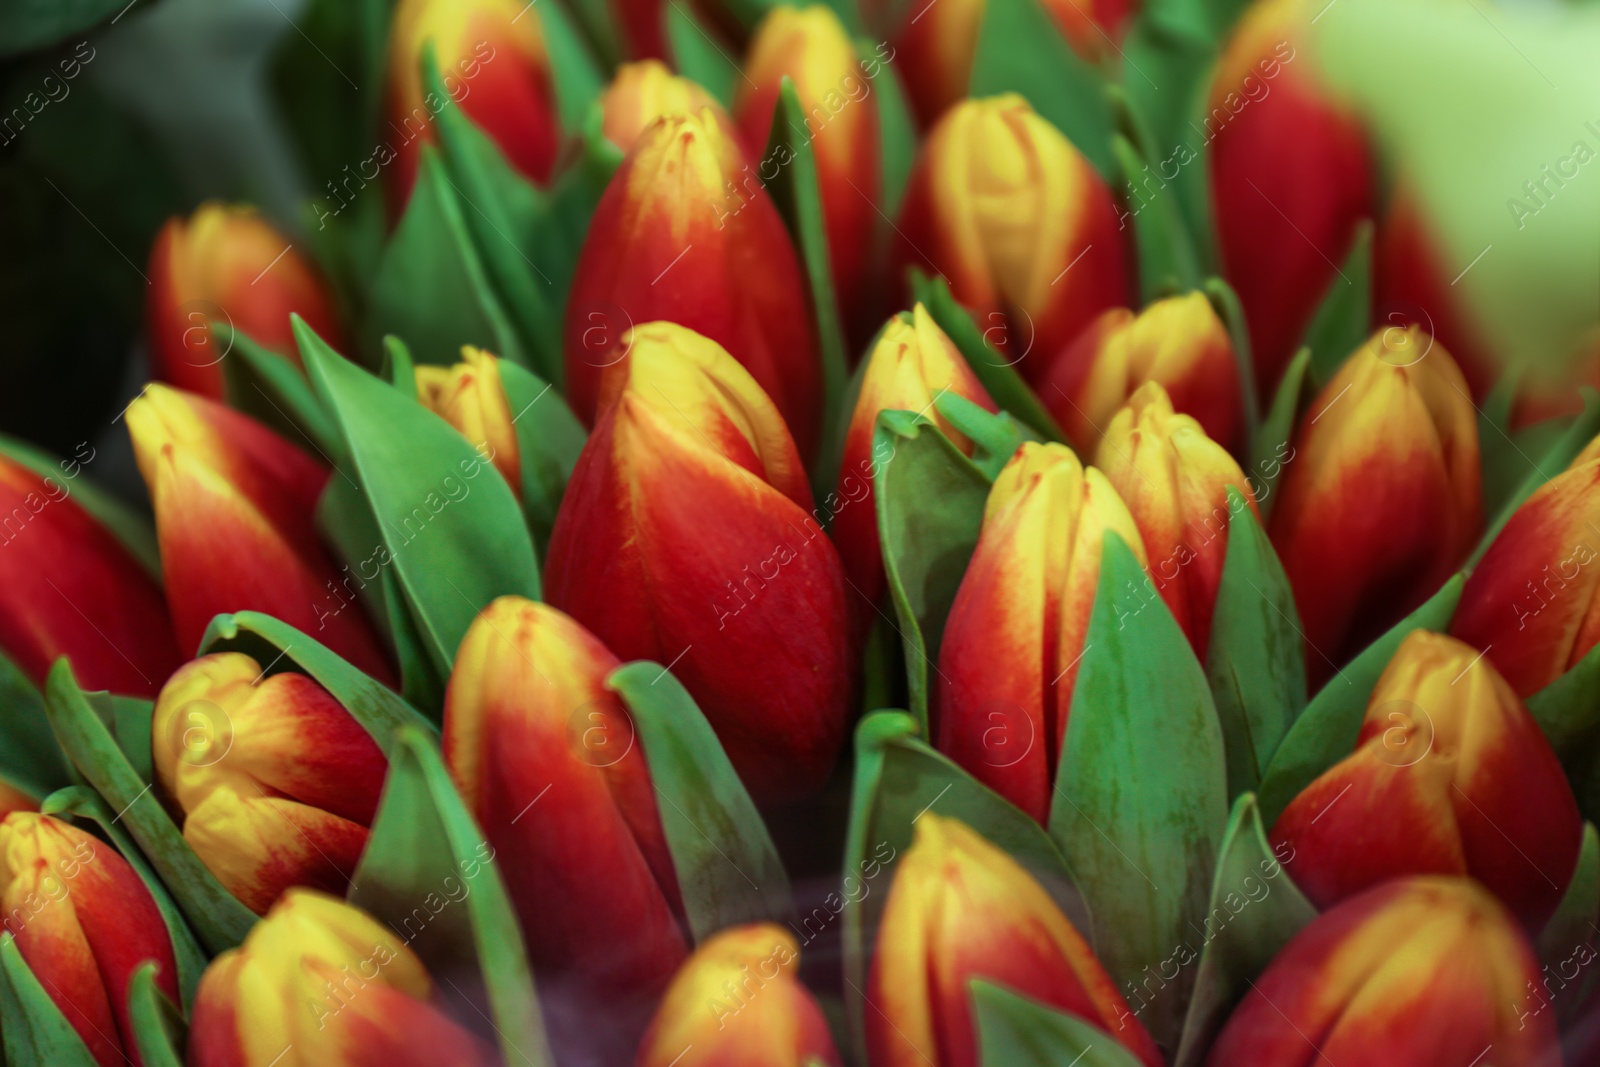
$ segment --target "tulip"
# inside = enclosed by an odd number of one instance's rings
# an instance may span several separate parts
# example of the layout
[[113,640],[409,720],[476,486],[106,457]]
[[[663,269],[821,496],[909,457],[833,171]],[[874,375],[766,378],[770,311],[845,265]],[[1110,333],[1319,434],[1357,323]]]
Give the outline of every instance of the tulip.
[[1134,519],[1106,476],[1096,468],[1084,466],[1062,445],[1025,443],[995,480],[986,503],[981,535],[949,613],[940,647],[936,715],[937,748],[1042,824],[1048,819],[1054,774],[1065,738],[1073,690],[1099,582],[1102,548],[1108,533],[1119,535],[1143,564],[1144,547]]
[[611,83],[601,96],[603,135],[626,154],[643,134],[661,117],[682,114],[698,116],[709,110],[719,126],[731,136],[737,131],[733,121],[715,97],[695,82],[675,74],[660,60],[647,59],[620,66]]
[[1561,1060],[1553,1012],[1541,1012],[1540,966],[1525,938],[1495,899],[1468,879],[1416,877],[1389,881],[1320,915],[1285,947],[1251,987],[1221,1033],[1207,1061],[1212,1067],[1308,1067],[1313,1064],[1360,1064],[1366,1067],[1491,1063],[1498,1067],[1559,1067]]
[[71,498],[71,477],[44,476],[0,455],[0,648],[29,679],[40,686],[57,657],[69,656],[77,680],[88,689],[151,697],[181,660],[161,589],[129,551]]
[[355,666],[383,681],[392,675],[374,631],[319,540],[314,521],[316,503],[329,475],[306,455],[252,419],[203,398],[152,384],[126,411],[137,462],[153,502],[167,595],[180,648],[195,648],[216,614],[244,610],[261,611],[311,635]]
[[1142,1063],[1154,1067],[1163,1063],[1158,1049],[1084,939],[1041,886],[1018,862],[961,822],[925,811],[916,821],[914,843],[901,860],[883,910],[867,989],[866,1040],[872,1067],[976,1067],[980,1061],[969,984],[982,978],[1079,1018],[1112,1037]]
[[[422,144],[435,142],[434,120],[443,108],[456,105],[491,139],[515,169],[534,182],[543,183],[549,177],[559,149],[561,132],[549,59],[539,17],[519,0],[400,0],[390,31],[385,107],[393,140],[386,143],[378,164],[397,163],[390,204],[403,207],[415,182]],[[420,64],[425,45],[431,42],[448,100],[424,89]]]
[[876,474],[888,457],[878,457],[873,445],[878,413],[887,410],[908,410],[928,418],[968,456],[974,451],[973,443],[948,422],[934,401],[946,393],[966,399],[993,413],[997,407],[966,364],[960,352],[919,302],[911,313],[903,312],[888,321],[867,359],[856,406],[847,429],[839,478],[839,508],[833,513],[831,532],[849,578],[868,614],[881,601],[885,587],[873,487]]
[[763,923],[729,928],[703,942],[673,980],[641,1046],[636,1067],[804,1067],[815,1064],[839,1067],[840,1060],[825,1018],[817,1002],[799,979],[799,946],[793,934],[776,925]]
[[1600,605],[1595,595],[1600,586],[1600,536],[1594,527],[1600,520],[1600,451],[1593,442],[1568,468],[1535,491],[1508,520],[1469,577],[1451,623],[1451,633],[1484,652],[1520,697],[1528,697],[1544,688],[1584,658],[1600,639]]
[[222,953],[209,966],[200,980],[190,1022],[188,1064],[194,1067],[487,1067],[500,1062],[478,1037],[451,1019],[439,1005],[435,985],[417,956],[395,931],[353,906],[315,891],[297,889],[289,891],[250,932],[241,946]]
[[228,354],[228,342],[211,337],[210,322],[220,322],[300,367],[289,314],[297,313],[335,348],[343,347],[327,284],[313,265],[293,250],[292,242],[266,222],[253,207],[206,202],[188,219],[170,218],[159,233],[150,254],[147,328],[154,378],[215,400],[224,397],[224,381],[221,362]]
[[1234,347],[1228,332],[1203,293],[1194,292],[1157,301],[1136,315],[1125,307],[1108,310],[1099,317],[1055,359],[1039,392],[1080,453],[1093,453],[1112,417],[1144,383],[1160,383],[1176,411],[1193,416],[1207,436],[1229,448],[1242,447],[1244,431],[1243,402]]
[[785,226],[761,184],[772,176],[750,171],[737,145],[710,111],[697,115],[667,115],[643,133],[610,182],[594,214],[575,271],[566,312],[565,359],[567,397],[581,420],[594,422],[601,371],[625,357],[622,340],[633,325],[666,317],[713,340],[733,354],[778,407],[805,456],[811,454],[820,431],[822,378],[805,284]]
[[338,893],[346,891],[368,837],[384,781],[387,761],[367,731],[323,688],[306,675],[286,671],[267,677],[259,661],[240,652],[207,654],[178,669],[160,693],[152,719],[152,753],[160,784],[180,812],[184,839],[227,890],[257,914],[264,914],[293,885]]
[[1152,380],[1141,386],[1110,422],[1096,457],[1096,463],[1129,509],[1151,561],[1150,576],[1202,663],[1206,659],[1216,598],[1226,560],[1229,529],[1237,514],[1228,497],[1228,486],[1235,488],[1258,520],[1259,514],[1250,482],[1226,449],[1210,438],[1192,416],[1176,413],[1165,389]]
[[1262,0],[1245,13],[1221,58],[1203,125],[1210,152],[1212,196],[1224,273],[1239,296],[1249,328],[1257,387],[1269,398],[1331,285],[1355,284],[1340,271],[1361,221],[1374,212],[1373,165],[1363,132],[1354,119],[1329,100],[1297,44],[1304,44],[1304,23],[1320,7],[1301,0]]
[[512,596],[493,601],[469,628],[460,648],[446,697],[443,743],[446,759],[502,870],[544,991],[568,990],[582,1015],[604,1004],[630,1053],[650,1008],[687,952],[677,880],[659,818],[649,772],[626,708],[605,681],[622,664],[599,640],[571,618],[552,607]]
[[764,159],[782,78],[792,78],[806,123],[802,135],[814,154],[834,283],[844,321],[856,334],[866,332],[871,288],[868,272],[878,226],[878,205],[881,193],[881,144],[877,101],[869,99],[873,87],[848,32],[831,8],[819,4],[800,9],[781,5],[772,9],[757,27],[749,49],[735,110],[749,158]]
[[668,666],[697,701],[748,787],[762,800],[804,795],[825,781],[843,740],[855,675],[843,570],[832,544],[812,517],[812,498],[800,457],[774,405],[749,374],[716,342],[670,322],[636,326],[625,339],[626,358],[606,373],[604,411],[577,462],[553,530],[546,569],[548,602],[572,615],[624,659],[652,658]]
[[1271,517],[1270,534],[1291,583],[1306,639],[1308,673],[1316,684],[1424,601],[1462,563],[1477,534],[1482,513],[1476,416],[1464,379],[1444,348],[1414,328],[1380,330],[1344,363],[1308,409],[1280,479],[1281,498]]
[[991,326],[984,332],[1029,381],[1039,380],[1058,353],[1103,311],[1130,302],[1129,265],[1111,192],[1086,159],[1020,96],[1010,94],[957,104],[933,128],[914,165],[901,216],[892,273],[897,280],[911,267],[944,274],[955,297]]
[[1577,863],[1583,824],[1561,765],[1539,727],[1499,672],[1476,650],[1451,637],[1416,630],[1403,641],[1372,692],[1354,752],[1322,774],[1285,808],[1271,831],[1274,843],[1295,853],[1287,867],[1300,889],[1321,909],[1391,878],[1412,874],[1469,875],[1497,894],[1534,932],[1551,916]]
[[670,55],[666,24],[666,6],[664,0],[609,0],[605,6],[610,13],[625,56],[631,60],[668,60]]
[[493,464],[520,500],[522,487],[521,458],[510,403],[503,388],[497,356],[471,346],[462,346],[463,362],[450,367],[420,366],[415,368],[418,401],[446,421],[473,444],[486,445]]
[[163,916],[139,875],[112,847],[61,820],[28,812],[13,812],[0,823],[0,905],[4,910],[4,928],[45,991],[68,1020],[100,1067],[138,1063],[127,994],[133,974],[147,959],[157,962],[156,986],[174,1000],[178,998],[174,954]]

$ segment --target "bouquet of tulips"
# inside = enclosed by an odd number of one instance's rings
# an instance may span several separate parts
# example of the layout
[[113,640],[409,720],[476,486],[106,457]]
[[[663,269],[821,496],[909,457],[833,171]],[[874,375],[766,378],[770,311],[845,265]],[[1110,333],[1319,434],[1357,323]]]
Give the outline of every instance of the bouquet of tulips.
[[[1581,367],[1512,375],[1452,280],[1426,196],[1381,162],[1371,121],[1329,89],[1306,42],[1328,8],[1293,0],[839,0],[802,8],[758,0],[312,0],[277,54],[278,109],[313,183],[297,217],[212,201],[166,223],[147,252],[142,383],[102,437],[67,456],[0,442],[0,1041],[8,1067],[1043,1067],[1552,1067],[1600,1062],[1600,401]],[[97,486],[96,451],[131,440],[137,500]]]

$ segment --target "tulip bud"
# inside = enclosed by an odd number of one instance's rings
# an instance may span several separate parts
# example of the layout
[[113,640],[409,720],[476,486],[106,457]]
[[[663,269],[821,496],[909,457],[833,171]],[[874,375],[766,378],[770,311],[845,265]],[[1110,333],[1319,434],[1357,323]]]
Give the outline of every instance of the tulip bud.
[[594,422],[601,371],[626,357],[624,338],[635,324],[669,318],[725,347],[747,369],[782,414],[804,455],[811,455],[821,426],[822,378],[805,284],[786,228],[758,178],[712,112],[666,116],[643,133],[606,188],[590,224],[571,287],[565,322],[566,389],[575,413],[588,424]]
[[717,99],[697,83],[675,74],[663,63],[654,58],[620,65],[611,83],[601,96],[602,114],[602,131],[605,137],[625,153],[630,151],[641,135],[659,119],[674,115],[699,115],[709,110],[717,124],[730,136],[736,131],[732,120]]
[[1160,383],[1175,410],[1195,418],[1207,436],[1227,448],[1243,446],[1244,424],[1238,368],[1230,335],[1203,293],[1194,292],[1157,301],[1136,315],[1123,307],[1104,312],[1056,357],[1039,392],[1079,452],[1092,455],[1113,416],[1144,383]]
[[180,812],[184,838],[225,888],[255,913],[264,914],[290,886],[305,886],[343,894],[367,841],[386,773],[386,759],[368,733],[328,692],[306,675],[286,671],[266,678],[262,665],[245,653],[227,652],[204,656],[180,668],[160,692],[152,719],[152,752],[160,783]]
[[1188,414],[1176,414],[1166,392],[1158,382],[1151,381],[1141,386],[1109,423],[1095,461],[1131,512],[1150,560],[1149,575],[1202,662],[1208,653],[1212,617],[1225,563],[1230,526],[1236,515],[1226,490],[1234,486],[1259,520],[1252,486],[1228,451],[1205,434],[1200,424]]
[[843,740],[855,674],[843,572],[837,553],[812,516],[812,497],[798,453],[773,403],[744,369],[716,343],[672,322],[637,326],[625,339],[626,360],[606,372],[603,413],[577,462],[552,533],[546,571],[548,601],[575,617],[623,659],[651,658],[668,666],[698,702],[748,787],[761,799],[793,798],[825,781]]
[[1084,939],[1043,888],[1018,862],[961,822],[925,811],[916,821],[914,843],[901,860],[882,913],[867,991],[866,1040],[872,1067],[977,1067],[980,1061],[969,984],[980,977],[1079,1018],[1109,1035],[1148,1067],[1162,1064],[1160,1052]]
[[779,926],[764,923],[728,928],[705,940],[674,977],[639,1051],[636,1067],[806,1067],[817,1063],[838,1067],[841,1062],[822,1011],[799,977],[799,945],[792,934]]
[[316,503],[329,475],[306,455],[252,419],[211,401],[153,384],[127,408],[126,417],[138,465],[153,502],[167,595],[180,648],[195,649],[216,614],[251,609],[269,614],[317,639],[360,669],[384,682],[392,676],[389,666],[359,603],[321,544],[314,521]]
[[[390,31],[385,105],[392,139],[378,165],[396,160],[390,203],[397,208],[406,203],[416,178],[422,144],[435,142],[433,122],[443,108],[457,105],[487,135],[520,173],[539,184],[548,179],[560,145],[560,126],[550,65],[539,17],[518,0],[400,0]],[[420,64],[424,47],[430,40],[447,97],[442,100],[423,86]]]
[[1445,349],[1416,328],[1381,330],[1349,357],[1311,405],[1300,425],[1280,479],[1281,498],[1271,517],[1270,533],[1291,584],[1306,638],[1308,674],[1318,683],[1430,596],[1462,562],[1477,535],[1482,514],[1476,415],[1462,375]]
[[1496,900],[1468,879],[1417,877],[1389,881],[1326,912],[1301,931],[1254,982],[1222,1031],[1206,1062],[1212,1067],[1304,1067],[1311,1064],[1430,1065],[1491,1063],[1498,1067],[1559,1067],[1561,1061],[1554,1012],[1543,1012],[1540,967],[1528,943]]
[[1536,722],[1495,668],[1475,650],[1453,638],[1416,630],[1403,641],[1372,692],[1354,753],[1323,773],[1284,810],[1272,830],[1272,839],[1294,851],[1287,870],[1312,902],[1322,909],[1387,879],[1410,874],[1469,875],[1494,892],[1535,932],[1554,910],[1577,863],[1583,823],[1561,766]]
[[1238,295],[1249,327],[1257,388],[1270,397],[1331,285],[1354,285],[1339,269],[1351,249],[1359,223],[1374,211],[1372,164],[1364,134],[1353,118],[1328,100],[1311,67],[1312,61],[1296,51],[1304,42],[1305,21],[1320,7],[1301,0],[1263,0],[1246,11],[1220,61],[1203,124],[1210,157],[1212,196],[1224,273]]
[[153,377],[176,387],[214,399],[224,397],[222,362],[229,352],[211,338],[210,324],[215,321],[240,332],[299,367],[300,361],[289,317],[295,312],[336,348],[343,348],[331,297],[317,269],[293,250],[291,241],[267,223],[253,207],[212,202],[203,203],[189,219],[171,217],[159,233],[150,253],[147,325]]
[[41,685],[57,657],[68,656],[78,682],[87,689],[139,696],[151,696],[181,660],[160,588],[129,551],[71,498],[71,481],[53,476],[44,477],[10,459],[0,455],[0,648],[35,685]]
[[413,951],[393,930],[355,907],[318,892],[294,888],[250,932],[241,946],[220,954],[205,971],[198,988],[190,1022],[188,1063],[193,1067],[370,1067],[490,1067],[499,1061],[481,1039],[449,1018],[438,1004],[434,983]]
[[172,999],[178,1000],[174,954],[163,916],[139,875],[114,848],[61,820],[28,812],[13,812],[0,821],[0,905],[4,910],[4,930],[14,938],[18,951],[101,1067],[138,1063],[127,993],[133,973],[148,959],[157,962],[156,985]]
[[1078,150],[1018,94],[961,102],[933,128],[915,163],[903,207],[892,275],[898,279],[911,267],[944,274],[956,299],[976,312],[989,337],[1029,381],[1038,381],[1058,353],[1104,310],[1130,302],[1129,270],[1115,204],[1108,187]]
[[1054,775],[1065,738],[1076,675],[1098,587],[1103,544],[1108,533],[1118,534],[1143,564],[1144,549],[1135,521],[1104,473],[1085,466],[1064,445],[1025,443],[996,479],[987,500],[981,535],[949,613],[940,647],[936,716],[937,747],[968,771],[1043,824],[1048,817]]
[[972,401],[992,413],[997,408],[954,345],[919,302],[911,313],[903,312],[888,321],[867,359],[856,406],[847,429],[839,478],[838,508],[833,514],[831,532],[851,583],[869,614],[882,598],[885,587],[873,487],[878,469],[890,457],[879,457],[874,450],[874,436],[879,413],[886,410],[908,410],[929,419],[966,454],[971,455],[974,444],[951,425],[937,407],[936,398],[947,393]]
[[844,322],[856,333],[865,329],[871,290],[868,268],[878,226],[878,207],[881,191],[881,144],[877,101],[869,98],[872,88],[850,37],[832,8],[819,4],[802,9],[774,6],[758,26],[749,49],[735,110],[749,158],[764,159],[782,78],[792,78],[806,122],[802,135],[814,153],[834,284]]
[[502,384],[497,356],[471,346],[462,346],[463,362],[450,367],[421,365],[415,368],[418,401],[446,421],[473,444],[487,443],[495,467],[520,500],[522,485],[521,461],[513,414]]

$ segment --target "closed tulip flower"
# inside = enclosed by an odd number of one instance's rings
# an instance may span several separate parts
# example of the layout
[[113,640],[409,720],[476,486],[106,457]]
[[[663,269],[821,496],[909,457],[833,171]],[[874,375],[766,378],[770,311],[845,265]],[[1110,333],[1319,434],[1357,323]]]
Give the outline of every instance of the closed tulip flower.
[[1404,640],[1373,690],[1354,752],[1322,774],[1286,808],[1272,829],[1272,839],[1293,849],[1294,858],[1286,868],[1311,901],[1323,908],[1385,880],[1405,874],[1469,875],[1497,894],[1534,931],[1540,930],[1555,908],[1578,860],[1582,819],[1560,764],[1536,722],[1494,667],[1474,649],[1450,637],[1416,630]]
[[418,366],[415,370],[418,401],[449,423],[474,445],[485,445],[496,469],[520,499],[522,483],[521,464],[513,414],[502,384],[497,356],[471,346],[463,346],[462,351],[463,362],[450,366]]
[[623,659],[650,658],[667,665],[697,700],[745,782],[761,798],[795,797],[825,781],[843,740],[855,675],[844,577],[837,553],[812,516],[812,499],[804,468],[776,407],[747,372],[715,342],[673,323],[637,326],[626,338],[627,357],[607,372],[603,412],[574,470],[553,531],[546,571],[548,601],[573,616]]
[[147,959],[157,963],[156,984],[169,998],[178,999],[174,954],[162,914],[139,875],[111,846],[60,820],[28,812],[13,812],[0,821],[0,905],[4,910],[4,926],[26,963],[101,1067],[139,1063],[129,1011],[128,990],[133,973]]
[[160,587],[131,553],[73,499],[70,478],[44,477],[6,457],[0,455],[0,648],[33,683],[41,686],[51,666],[60,655],[70,658],[76,679],[87,689],[150,697],[181,660]]
[[1257,511],[1251,484],[1227,450],[1208,436],[1194,417],[1177,413],[1161,384],[1150,381],[1139,388],[1109,423],[1095,461],[1131,512],[1150,561],[1150,577],[1203,663],[1209,647],[1212,616],[1226,558],[1229,529],[1237,514],[1229,503],[1228,486],[1236,488],[1253,514]]
[[1600,640],[1600,565],[1600,536],[1594,529],[1600,521],[1600,453],[1592,443],[1568,468],[1535,491],[1510,518],[1469,576],[1450,626],[1451,632],[1486,654],[1520,697],[1532,696],[1577,664]]
[[1430,596],[1462,562],[1477,536],[1481,520],[1481,493],[1476,415],[1464,379],[1443,347],[1415,328],[1381,330],[1345,362],[1307,410],[1295,437],[1293,459],[1284,468],[1269,531],[1291,583],[1307,643],[1307,673],[1318,683]]
[[816,1064],[837,1067],[841,1062],[824,1016],[815,999],[799,979],[799,947],[792,933],[772,923],[727,928],[703,942],[672,981],[639,1051],[636,1067],[810,1067]]
[[152,722],[152,751],[159,782],[180,813],[183,837],[227,890],[257,914],[264,914],[291,885],[344,893],[365,845],[384,781],[387,761],[368,733],[328,692],[306,675],[286,671],[266,678],[262,664],[240,652],[207,654],[181,668],[167,683],[157,700]]
[[1374,212],[1372,163],[1363,132],[1354,120],[1327,97],[1302,49],[1305,24],[1321,7],[1301,0],[1261,0],[1243,16],[1218,65],[1203,126],[1209,146],[1212,197],[1224,274],[1237,292],[1249,327],[1257,388],[1269,397],[1331,285],[1351,285],[1338,268],[1349,254],[1359,223]]
[[[293,249],[291,240],[276,230],[253,207],[206,202],[188,218],[170,218],[158,235],[151,251],[146,315],[153,377],[185,390],[218,400],[225,394],[222,361],[228,355],[227,328],[231,327],[297,366],[301,366],[289,316],[295,312],[337,349],[343,345],[328,286],[313,265]],[[209,327],[213,320],[224,325],[223,337],[213,340]]]
[[834,282],[844,320],[854,333],[864,333],[870,303],[869,262],[875,242],[881,186],[881,144],[877,101],[869,98],[873,88],[848,32],[830,7],[819,4],[803,8],[776,6],[760,21],[750,45],[734,108],[749,158],[764,158],[781,82],[787,76],[793,80],[806,125],[794,135],[803,136],[814,154]]
[[977,1067],[980,1061],[969,983],[983,978],[1081,1019],[1110,1036],[1147,1067],[1159,1067],[1163,1060],[1153,1040],[1132,1012],[1088,944],[1038,882],[1015,860],[961,822],[925,811],[916,821],[915,840],[898,865],[882,915],[867,990],[866,1039],[872,1067]]
[[1112,417],[1144,383],[1153,382],[1162,386],[1174,409],[1197,420],[1204,433],[1228,449],[1243,445],[1243,399],[1233,345],[1227,330],[1203,293],[1194,292],[1157,301],[1138,314],[1121,307],[1102,313],[1055,361],[1039,393],[1080,453],[1093,454]]
[[392,929],[351,905],[317,892],[297,888],[284,896],[250,932],[241,946],[220,954],[205,971],[198,988],[189,1026],[188,1067],[490,1067],[500,1061],[478,1037],[451,1019],[438,1004],[437,989],[420,960]]
[[580,419],[594,421],[602,371],[625,357],[624,337],[633,325],[667,318],[708,337],[734,355],[781,412],[804,455],[810,456],[821,428],[822,377],[805,283],[788,233],[760,178],[712,112],[704,110],[697,115],[668,115],[646,130],[610,181],[591,221],[575,272],[566,310],[564,345],[567,395]]
[[1118,534],[1143,563],[1144,549],[1136,523],[1109,480],[1097,468],[1085,467],[1062,445],[1025,443],[996,479],[987,500],[981,535],[949,613],[940,648],[936,713],[936,746],[969,772],[1042,823],[1048,818],[1054,775],[1066,734],[1073,689],[1098,585],[1103,546],[1108,533]]
[[672,73],[668,66],[655,58],[621,65],[600,99],[602,107],[602,131],[605,137],[625,153],[630,150],[641,135],[661,117],[680,114],[697,116],[709,110],[715,121],[729,133],[736,131],[733,122],[716,98],[696,82]]
[[305,454],[250,418],[203,398],[152,384],[127,410],[126,417],[138,465],[153,502],[167,595],[180,648],[195,649],[211,620],[219,613],[256,609],[309,634],[359,668],[382,681],[392,677],[377,636],[320,541],[314,521],[316,503],[330,474]]
[[969,456],[974,444],[950,424],[937,407],[936,398],[946,393],[964,398],[993,413],[997,407],[973,374],[958,349],[919,302],[912,312],[897,315],[884,326],[862,372],[859,397],[846,434],[839,478],[839,509],[834,513],[831,532],[851,582],[869,616],[884,594],[885,584],[872,482],[885,458],[874,451],[874,435],[879,413],[886,410],[906,410],[928,418]]
[[1037,114],[1020,95],[1010,94],[960,103],[933,128],[915,163],[901,215],[892,275],[898,279],[910,267],[945,275],[957,300],[976,311],[989,336],[1030,382],[1039,380],[1059,352],[1103,311],[1130,302],[1129,265],[1111,192],[1092,166],[1056,128]]
[[1469,879],[1418,877],[1389,881],[1324,913],[1298,934],[1254,982],[1226,1024],[1206,1062],[1213,1067],[1308,1067],[1312,1064],[1360,1064],[1367,1067],[1492,1063],[1497,1067],[1559,1067],[1562,1062],[1553,1012],[1539,1013],[1540,965],[1526,940],[1499,902]]

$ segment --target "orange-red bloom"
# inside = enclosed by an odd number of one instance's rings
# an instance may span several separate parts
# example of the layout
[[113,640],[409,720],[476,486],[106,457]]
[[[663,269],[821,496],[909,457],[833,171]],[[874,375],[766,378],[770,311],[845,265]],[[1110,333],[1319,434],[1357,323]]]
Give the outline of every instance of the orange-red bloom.
[[1108,533],[1118,534],[1143,563],[1144,549],[1134,518],[1104,474],[1092,467],[1085,468],[1064,445],[1025,443],[996,479],[986,504],[982,533],[951,609],[940,644],[936,716],[937,747],[986,784],[1043,823],[1050,809],[1053,779],[1066,734],[1073,689],[1099,581],[1103,545]]
[[1323,679],[1433,593],[1462,562],[1478,533],[1482,513],[1476,414],[1461,374],[1444,348],[1416,328],[1380,330],[1349,358],[1308,408],[1295,438],[1293,458],[1285,463],[1269,531],[1291,583],[1306,639],[1308,672],[1315,682]]
[[321,544],[314,523],[315,506],[329,474],[306,455],[252,419],[213,402],[153,384],[128,408],[126,416],[139,468],[153,501],[167,596],[180,648],[196,649],[208,623],[219,613],[256,609],[309,634],[372,676],[386,681],[392,675],[377,637],[358,604],[345,599],[336,568]]
[[729,135],[735,132],[733,121],[714,96],[694,81],[674,74],[667,65],[654,58],[621,65],[600,98],[602,107],[602,131],[605,137],[624,152],[630,151],[640,136],[661,118],[678,114],[697,116],[708,110]]
[[156,985],[175,1001],[178,996],[174,956],[164,919],[140,876],[111,846],[58,819],[27,812],[13,812],[0,821],[0,906],[4,911],[3,926],[44,989],[82,1039],[100,1067],[139,1063],[128,1006],[128,987],[134,971],[147,959],[157,962]]
[[[335,348],[343,348],[331,297],[317,269],[292,248],[292,241],[276,230],[252,207],[207,201],[189,218],[171,217],[159,233],[150,253],[147,322],[153,377],[185,390],[220,400],[225,392],[221,362],[228,356],[230,328],[299,366],[300,361],[291,329],[290,314],[295,312]],[[209,325],[214,321],[224,326],[221,335],[213,340]]]
[[812,498],[800,457],[775,407],[750,375],[718,344],[676,324],[649,322],[624,337],[625,360],[607,372],[600,418],[573,472],[552,534],[546,571],[548,601],[575,617],[623,659],[650,658],[669,666],[699,703],[748,787],[765,799],[806,793],[824,782],[842,742],[855,675],[844,578],[837,553],[812,516]]
[[475,445],[486,444],[496,469],[520,500],[522,489],[522,466],[515,426],[515,417],[503,387],[497,357],[479,348],[462,346],[463,362],[448,367],[423,365],[414,368],[419,403],[436,413]]
[[1313,1064],[1359,1064],[1370,1067],[1492,1063],[1499,1067],[1558,1067],[1562,1062],[1553,1012],[1542,1011],[1540,966],[1525,938],[1495,899],[1468,879],[1421,877],[1390,881],[1326,912],[1298,934],[1251,985],[1210,1052],[1209,1067],[1308,1067]]
[[63,476],[44,477],[10,459],[0,455],[0,648],[32,681],[41,685],[55,659],[69,656],[77,681],[87,689],[150,697],[181,660],[159,586],[127,549],[71,498],[72,482],[67,472],[82,473],[78,461],[62,461]]
[[1163,1060],[1153,1040],[1132,1012],[1088,944],[1035,879],[1016,860],[960,822],[927,811],[917,819],[914,844],[900,861],[884,908],[866,994],[871,1006],[866,1015],[867,1046],[872,1067],[978,1067],[978,1044],[969,983],[981,978],[1080,1018],[1107,1034],[1149,1067],[1159,1067]]
[[1129,262],[1111,192],[1092,166],[1054,126],[1034,112],[1021,96],[1010,94],[960,103],[940,119],[920,151],[906,195],[892,269],[897,280],[911,267],[945,276],[955,297],[978,314],[987,335],[1031,382],[1041,379],[1059,352],[1104,310],[1131,302]]
[[179,811],[184,838],[224,887],[254,912],[264,915],[290,886],[306,886],[338,894],[346,891],[366,842],[384,781],[387,763],[373,739],[329,693],[305,674],[285,672],[266,677],[262,665],[245,653],[227,652],[204,656],[182,667],[160,692],[152,722],[152,749],[159,782]]

